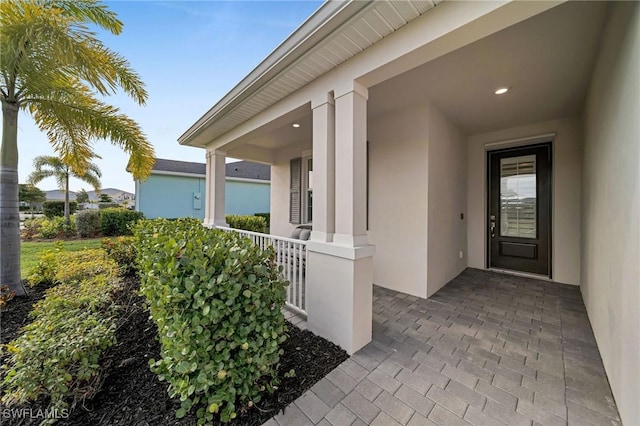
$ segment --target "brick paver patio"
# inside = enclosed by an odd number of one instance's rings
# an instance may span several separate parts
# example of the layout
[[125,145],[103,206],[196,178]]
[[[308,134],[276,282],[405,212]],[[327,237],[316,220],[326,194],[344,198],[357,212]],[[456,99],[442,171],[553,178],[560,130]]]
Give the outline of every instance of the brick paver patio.
[[467,269],[430,299],[426,300],[374,286],[373,323],[373,341],[315,385],[265,426],[299,426],[315,424],[326,426],[365,425],[566,425],[614,425],[621,424],[578,287],[571,286],[471,269]]

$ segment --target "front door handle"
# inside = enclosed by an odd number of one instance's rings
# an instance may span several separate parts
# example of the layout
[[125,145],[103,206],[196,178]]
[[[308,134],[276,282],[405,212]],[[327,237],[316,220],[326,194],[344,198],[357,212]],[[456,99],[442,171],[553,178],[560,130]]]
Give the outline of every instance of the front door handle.
[[490,215],[490,234],[491,238],[495,238],[495,228],[496,224],[495,222],[496,218],[495,215]]

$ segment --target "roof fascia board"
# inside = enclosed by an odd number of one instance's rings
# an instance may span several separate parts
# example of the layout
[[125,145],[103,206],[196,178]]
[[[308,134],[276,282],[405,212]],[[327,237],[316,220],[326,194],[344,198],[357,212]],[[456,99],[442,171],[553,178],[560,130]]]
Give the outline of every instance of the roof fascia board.
[[152,170],[151,173],[153,175],[165,175],[172,176],[191,177],[204,178],[205,174],[192,173],[182,172],[167,171],[161,170]]
[[269,185],[270,184],[270,180],[256,179],[250,178],[230,177],[226,177],[225,180],[228,181],[232,181],[249,183],[253,183]]
[[217,115],[223,112],[234,108],[305,54],[317,44],[350,19],[371,4],[371,0],[363,1],[349,0],[347,1],[327,1],[310,17],[229,92],[183,134],[178,139],[180,144],[189,145],[190,140],[198,133]]
[[[198,174],[181,172],[163,171],[159,171],[155,170],[150,174],[155,175],[161,175],[182,177],[186,177],[203,179],[206,178],[206,174]],[[270,184],[270,180],[264,179],[245,178],[237,177],[232,177],[226,176],[225,180],[251,183]]]

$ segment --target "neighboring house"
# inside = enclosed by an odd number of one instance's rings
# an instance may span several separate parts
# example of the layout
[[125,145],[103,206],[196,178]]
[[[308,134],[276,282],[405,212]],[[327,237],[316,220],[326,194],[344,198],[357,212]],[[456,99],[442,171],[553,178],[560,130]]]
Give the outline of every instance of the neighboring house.
[[[44,191],[45,195],[47,201],[64,201],[65,199],[65,192],[61,190],[54,190]],[[77,193],[73,191],[69,191],[69,197],[70,201],[74,201],[76,198]]]
[[99,191],[87,191],[89,198],[92,202],[98,202],[101,194],[105,194],[109,195],[114,202],[123,204],[127,204],[131,207],[134,203],[135,195],[132,193],[114,188],[103,188]]
[[[115,188],[104,188],[97,192],[95,191],[87,191],[91,203],[84,204],[84,209],[97,209],[99,200],[100,194],[107,194],[112,198],[113,202],[121,204],[123,206],[130,207],[134,205],[135,201],[135,195],[129,192]],[[47,201],[65,201],[65,193],[61,190],[44,191]],[[78,193],[74,191],[69,191],[69,197],[70,201],[75,201]]]
[[640,88],[639,2],[477,2],[408,0],[400,2],[328,1],[178,139],[181,144],[207,149],[205,225],[224,226],[224,156],[271,164],[271,233],[288,237],[297,223],[312,222],[311,238],[307,245],[306,307],[309,329],[328,338],[353,353],[372,339],[372,283],[422,298],[428,298],[467,267],[515,271],[580,287],[599,349],[624,424],[640,423],[640,269],[640,174]]
[[[193,217],[204,219],[206,194],[205,185],[205,173],[206,165],[202,163],[179,161],[163,159],[157,159],[149,177],[142,182],[136,181],[136,210],[143,212],[147,218],[163,217],[167,218],[186,217]],[[243,161],[226,164],[225,196],[226,214],[251,215],[258,213],[268,213],[270,209],[270,169],[269,165],[255,163]]]

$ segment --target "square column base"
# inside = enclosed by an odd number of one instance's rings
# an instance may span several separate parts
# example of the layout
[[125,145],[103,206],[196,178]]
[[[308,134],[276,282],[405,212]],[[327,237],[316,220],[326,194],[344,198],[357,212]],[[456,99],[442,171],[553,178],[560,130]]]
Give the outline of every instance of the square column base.
[[374,246],[351,247],[337,246],[330,244],[310,241],[308,245],[307,270],[307,324],[309,330],[331,341],[346,350],[350,356],[371,341],[372,335],[372,287]]

